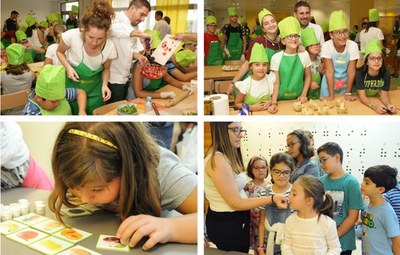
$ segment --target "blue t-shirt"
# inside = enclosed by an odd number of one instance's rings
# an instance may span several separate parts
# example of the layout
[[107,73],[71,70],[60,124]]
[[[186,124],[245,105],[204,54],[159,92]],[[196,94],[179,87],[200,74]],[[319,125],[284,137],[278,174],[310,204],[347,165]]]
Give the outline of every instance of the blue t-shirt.
[[[328,174],[324,175],[320,179],[324,186],[326,192],[332,196],[335,205],[334,210],[334,219],[337,225],[339,225],[348,217],[348,213],[350,209],[360,210],[364,208],[361,194],[360,185],[356,178],[347,173],[338,179],[331,179]],[[356,250],[355,235],[355,231],[352,227],[348,232],[339,238],[341,245],[342,251],[352,250]]]
[[391,238],[395,237],[400,236],[400,231],[396,215],[391,205],[387,201],[386,203],[376,206],[372,207],[368,206],[362,213],[362,228],[363,232],[362,237],[362,255],[389,255],[393,254],[392,247],[392,242]]
[[320,177],[318,164],[310,158],[306,158],[298,168],[293,174],[290,178],[290,183],[294,183],[297,179],[300,176],[306,174],[312,175],[318,178]]
[[399,223],[399,228],[400,226],[400,182],[398,182],[397,186],[394,188],[383,194],[383,197],[390,203],[394,210],[397,216]]

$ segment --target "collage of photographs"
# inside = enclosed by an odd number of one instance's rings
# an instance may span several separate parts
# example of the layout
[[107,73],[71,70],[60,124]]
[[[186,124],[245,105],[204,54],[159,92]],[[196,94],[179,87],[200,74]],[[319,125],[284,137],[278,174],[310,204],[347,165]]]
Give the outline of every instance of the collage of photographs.
[[265,0],[29,0],[2,0],[1,5],[0,115],[1,133],[1,178],[0,209],[1,255],[113,255],[117,254],[198,255],[248,254],[261,255],[400,255],[400,0]]

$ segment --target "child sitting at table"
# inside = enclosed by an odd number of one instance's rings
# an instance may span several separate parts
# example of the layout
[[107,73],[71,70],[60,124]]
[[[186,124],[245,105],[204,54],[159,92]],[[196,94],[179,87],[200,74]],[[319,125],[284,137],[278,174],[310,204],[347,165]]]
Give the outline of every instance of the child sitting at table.
[[300,35],[300,23],[295,17],[291,16],[284,19],[278,23],[278,25],[282,42],[285,46],[285,50],[274,54],[271,60],[271,70],[275,73],[279,89],[278,100],[287,100],[296,99],[302,103],[307,102],[307,93],[311,83],[311,61],[307,51],[299,52],[298,51]]
[[173,55],[172,55],[171,59],[174,64],[181,72],[185,73],[196,72],[196,77],[197,75],[197,60],[196,53],[195,53],[197,49],[197,42],[189,41],[191,40],[187,40],[183,42],[182,49],[178,51]]
[[[385,114],[386,112],[393,113],[397,113],[396,106],[391,103],[389,98],[390,80],[391,80],[390,72],[386,67],[384,61],[384,56],[382,53],[382,49],[379,40],[375,39],[368,42],[365,48],[365,57],[364,64],[356,73],[356,86],[360,100],[363,104],[369,107],[377,113],[380,114]],[[368,98],[376,95],[380,92],[380,104],[373,105]]]
[[[160,242],[197,243],[197,178],[195,174],[183,166],[177,156],[167,149],[158,146],[143,123],[137,122],[75,122],[66,124],[62,129],[57,137],[53,152],[52,159],[53,172],[55,180],[55,188],[49,198],[49,208],[54,212],[57,219],[62,222],[61,211],[62,206],[74,207],[67,195],[68,192],[78,197],[85,203],[103,206],[111,211],[116,212],[122,222],[115,234],[122,244],[134,247],[143,237],[147,237],[142,249],[147,250]],[[176,210],[184,215],[171,218],[161,218],[162,210]]]
[[324,72],[322,63],[319,55],[321,46],[315,34],[314,29],[308,27],[301,31],[301,36],[302,44],[306,49],[309,54],[311,62],[311,84],[307,96],[310,100],[311,99],[315,100],[320,98],[320,92],[321,76]]
[[25,47],[25,53],[24,58],[26,63],[33,63],[35,62],[35,58],[37,54],[44,54],[45,52],[45,50],[36,46],[31,45],[28,40],[26,35],[24,31],[18,30],[17,32],[16,30],[16,35],[18,43],[19,43]]
[[35,90],[33,90],[29,96],[29,101],[26,105],[23,111],[23,115],[72,115],[71,108],[68,101],[77,101],[79,109],[79,115],[86,115],[86,104],[87,100],[85,91],[80,89],[72,88],[65,88],[65,69],[63,66],[45,65],[41,71],[38,77]]
[[240,109],[245,105],[249,105],[249,111],[262,111],[266,110],[270,113],[275,113],[278,111],[277,100],[279,87],[277,83],[276,74],[274,73],[267,74],[268,64],[268,59],[266,51],[262,44],[256,43],[253,47],[249,63],[252,74],[243,81],[238,81],[234,84],[239,91],[235,100],[235,106]]

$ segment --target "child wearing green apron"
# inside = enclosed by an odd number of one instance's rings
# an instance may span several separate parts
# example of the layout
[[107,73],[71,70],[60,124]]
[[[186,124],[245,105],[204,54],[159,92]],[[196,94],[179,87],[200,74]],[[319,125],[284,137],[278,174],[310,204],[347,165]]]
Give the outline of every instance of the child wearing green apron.
[[237,108],[241,108],[245,105],[249,105],[249,111],[261,111],[266,110],[271,113],[276,113],[278,109],[277,106],[277,101],[278,87],[276,83],[275,73],[267,74],[268,58],[264,46],[258,43],[253,46],[250,61],[249,61],[252,74],[244,80],[236,82],[235,85],[239,91],[235,100],[235,105]]
[[29,100],[23,111],[23,115],[72,115],[71,108],[68,101],[77,101],[80,115],[86,115],[86,93],[82,90],[79,89],[65,88],[65,69],[63,66],[45,65],[38,77],[35,89],[29,96]]
[[[397,113],[396,106],[391,103],[389,97],[390,81],[391,79],[389,70],[385,68],[384,58],[379,40],[375,39],[368,42],[365,49],[365,57],[364,64],[356,73],[356,86],[360,100],[363,104],[369,107],[377,113],[382,114],[388,113],[393,114]],[[368,98],[380,94],[380,103],[376,104],[372,104]]]
[[302,45],[304,46],[309,54],[312,63],[311,70],[311,84],[307,96],[310,100],[311,99],[315,100],[320,98],[321,71],[323,68],[319,55],[320,49],[320,44],[315,34],[314,29],[310,28],[302,29],[301,34]]
[[282,41],[286,46],[285,50],[274,55],[271,60],[271,71],[275,72],[278,81],[279,87],[278,100],[289,100],[296,99],[303,103],[307,102],[307,93],[311,83],[311,61],[307,51],[302,52],[298,52],[300,36],[300,25],[298,20],[292,16],[284,19],[278,24]]
[[27,64],[31,63],[35,63],[34,62],[36,56],[36,52],[35,49],[33,49],[32,45],[28,42],[26,34],[22,30],[18,30],[15,34],[16,34],[17,42],[24,46],[25,47],[24,60]]
[[224,25],[224,26],[221,30],[224,35],[224,41],[223,45],[225,45],[224,51],[227,57],[226,60],[241,60],[243,54],[245,54],[246,48],[246,38],[244,29],[238,22],[238,11],[236,7],[228,7],[228,11],[230,23]]
[[223,57],[223,53],[221,43],[218,36],[216,34],[217,23],[217,19],[213,16],[207,16],[206,19],[206,30],[204,34],[204,47],[205,65],[212,66],[219,65],[223,65],[224,61]]
[[349,32],[347,28],[347,23],[343,11],[336,11],[331,14],[329,25],[330,34],[332,39],[324,43],[321,48],[321,57],[323,60],[324,66],[326,70],[321,83],[321,98],[324,99],[333,100],[335,94],[345,94],[345,99],[349,101],[353,101],[357,99],[351,95],[356,71],[356,64],[359,57],[358,45],[354,41],[348,40]]

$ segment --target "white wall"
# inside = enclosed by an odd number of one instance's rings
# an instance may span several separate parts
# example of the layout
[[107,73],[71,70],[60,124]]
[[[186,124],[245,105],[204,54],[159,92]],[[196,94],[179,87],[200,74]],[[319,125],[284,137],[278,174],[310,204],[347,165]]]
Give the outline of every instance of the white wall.
[[381,117],[379,121],[373,120],[362,121],[351,119],[334,118],[337,120],[315,122],[242,122],[243,128],[247,130],[247,134],[242,141],[242,151],[246,165],[251,157],[255,155],[263,155],[268,161],[274,153],[286,151],[286,135],[295,129],[305,129],[313,132],[315,143],[315,149],[327,142],[336,142],[342,147],[344,154],[343,164],[345,169],[360,181],[362,181],[364,171],[371,166],[381,164],[386,164],[397,168],[400,172],[400,121],[388,121]]
[[48,14],[53,12],[58,11],[58,2],[60,1],[54,0],[1,0],[1,26],[3,27],[5,20],[10,17],[11,11],[15,10],[19,12],[19,24],[26,25],[25,18],[29,13],[34,13],[34,17],[36,18],[37,22],[44,20]]

